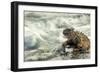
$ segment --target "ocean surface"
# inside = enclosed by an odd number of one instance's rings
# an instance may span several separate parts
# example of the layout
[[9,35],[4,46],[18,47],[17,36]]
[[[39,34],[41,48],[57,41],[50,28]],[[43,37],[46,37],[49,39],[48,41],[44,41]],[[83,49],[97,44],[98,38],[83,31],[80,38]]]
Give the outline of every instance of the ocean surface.
[[[36,61],[53,60],[66,60],[73,59],[72,57],[72,53],[71,53],[73,49],[73,48],[70,49],[66,48],[67,55],[66,56],[62,55],[61,54],[62,46],[61,46],[64,42],[65,41],[67,40],[62,33],[64,29],[69,28],[74,28],[75,31],[78,31],[83,33],[89,38],[91,37],[90,30],[91,32],[90,18],[90,14],[82,13],[83,14],[77,13],[69,13],[53,12],[42,12],[28,11],[24,11],[24,34],[25,32],[24,37],[24,47],[25,51],[24,56],[24,61]],[[90,58],[90,54],[80,54],[77,59],[85,59]]]

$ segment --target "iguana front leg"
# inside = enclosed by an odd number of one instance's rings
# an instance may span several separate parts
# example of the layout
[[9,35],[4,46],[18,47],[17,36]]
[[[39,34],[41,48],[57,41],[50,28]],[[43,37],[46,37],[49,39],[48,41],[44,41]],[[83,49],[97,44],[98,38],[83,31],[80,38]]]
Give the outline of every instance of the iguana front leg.
[[62,45],[63,51],[65,55],[66,53],[66,47],[69,46],[70,41],[69,43],[69,41],[65,41]]

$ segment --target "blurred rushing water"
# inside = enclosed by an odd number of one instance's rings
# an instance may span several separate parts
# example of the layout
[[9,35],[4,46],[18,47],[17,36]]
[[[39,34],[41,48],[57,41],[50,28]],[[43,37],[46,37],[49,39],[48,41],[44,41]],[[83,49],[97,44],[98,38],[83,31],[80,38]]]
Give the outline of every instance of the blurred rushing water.
[[[48,54],[45,55],[52,54],[54,54],[49,51],[51,51],[60,48],[62,44],[66,39],[64,37],[62,33],[64,29],[69,28],[73,28],[77,31],[79,31],[83,33],[89,37],[90,37],[90,14],[82,14],[76,13],[78,14],[72,13],[66,13],[44,12],[25,11],[24,14],[25,23],[24,24],[24,31],[25,29],[24,39],[25,55],[25,60],[37,60],[33,58],[38,56],[36,55],[38,54],[34,54],[34,51],[37,51],[38,49],[42,49],[49,50]],[[41,52],[46,52],[44,51],[43,51]],[[36,53],[40,54],[38,52]]]

